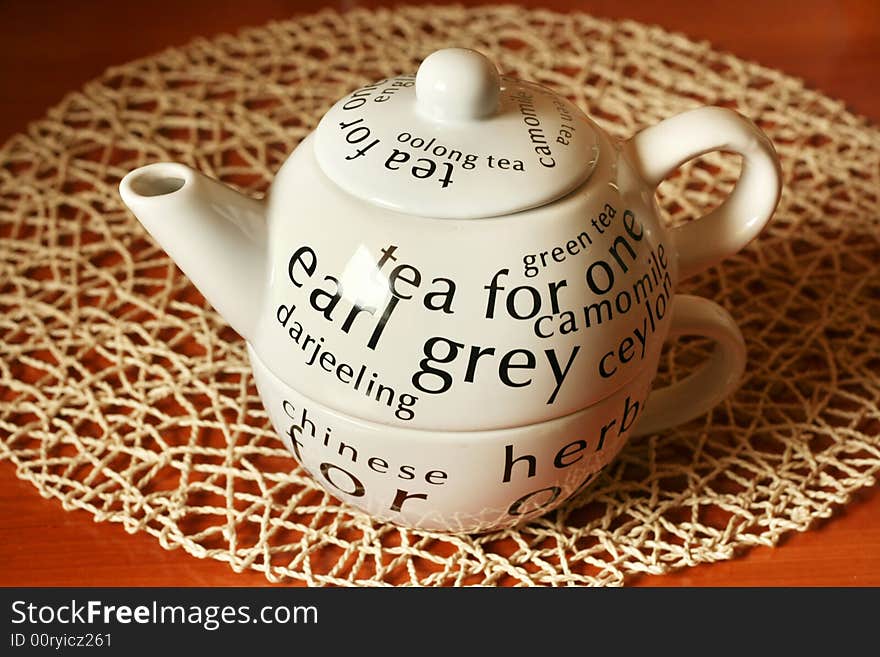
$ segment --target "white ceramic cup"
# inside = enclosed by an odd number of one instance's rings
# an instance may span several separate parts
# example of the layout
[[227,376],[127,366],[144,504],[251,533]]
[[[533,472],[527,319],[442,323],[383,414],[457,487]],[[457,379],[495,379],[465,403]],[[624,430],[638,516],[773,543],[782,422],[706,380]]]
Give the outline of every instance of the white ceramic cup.
[[711,301],[697,296],[677,295],[673,301],[671,334],[711,336],[717,343],[715,354],[699,371],[675,385],[649,393],[657,364],[652,362],[629,384],[599,403],[563,417],[534,424],[494,430],[449,432],[400,428],[355,418],[314,401],[276,377],[253,350],[249,352],[257,386],[277,433],[296,459],[329,493],[378,519],[416,528],[456,533],[483,532],[510,526],[540,515],[581,494],[624,445],[628,436],[649,433],[689,417],[731,390],[741,375],[745,361],[745,349],[740,332],[728,314]]

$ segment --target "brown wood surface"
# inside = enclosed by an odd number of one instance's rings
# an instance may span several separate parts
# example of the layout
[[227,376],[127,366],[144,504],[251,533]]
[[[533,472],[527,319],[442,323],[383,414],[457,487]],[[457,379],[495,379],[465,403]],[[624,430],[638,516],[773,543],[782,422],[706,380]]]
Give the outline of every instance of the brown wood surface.
[[[198,37],[228,32],[328,6],[342,10],[356,6],[388,5],[380,2],[285,2],[281,0],[189,0],[185,2],[162,0],[132,4],[99,0],[68,2],[0,2],[0,142],[24,128],[58,100],[107,68]],[[547,0],[523,4],[654,23],[803,79],[811,86],[845,101],[852,110],[878,122],[880,115],[880,3],[875,0],[729,2],[681,0],[655,2],[648,0]],[[0,462],[0,585],[191,586],[241,586],[266,584],[262,573],[233,573],[226,564],[193,558],[180,550],[166,551],[148,534],[128,535],[121,526],[94,522],[85,511],[64,511],[57,500],[43,500],[31,485],[16,479],[12,465]],[[880,486],[860,492],[850,505],[805,533],[787,536],[777,548],[756,547],[729,561],[690,568],[665,576],[641,576],[632,583],[650,586],[742,586],[861,585],[880,586]]]

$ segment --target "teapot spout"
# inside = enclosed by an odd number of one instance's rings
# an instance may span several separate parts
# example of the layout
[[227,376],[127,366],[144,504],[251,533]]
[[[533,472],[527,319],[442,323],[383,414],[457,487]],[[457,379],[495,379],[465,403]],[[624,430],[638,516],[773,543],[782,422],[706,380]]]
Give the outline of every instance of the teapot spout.
[[120,183],[120,193],[123,200],[147,230],[231,326],[246,339],[252,339],[265,287],[267,226],[264,203],[248,197],[182,164],[170,163],[155,163],[136,169],[125,176]]

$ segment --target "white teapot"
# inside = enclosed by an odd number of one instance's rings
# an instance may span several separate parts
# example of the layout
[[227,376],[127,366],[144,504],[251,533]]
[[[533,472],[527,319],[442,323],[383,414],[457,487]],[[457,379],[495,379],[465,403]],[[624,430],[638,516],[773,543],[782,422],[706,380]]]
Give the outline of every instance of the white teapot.
[[[149,164],[130,173],[120,183],[121,198],[248,345],[257,386],[277,432],[299,461],[330,493],[381,520],[429,530],[472,533],[505,527],[540,515],[580,493],[632,434],[653,432],[700,415],[733,390],[745,366],[745,346],[730,315],[708,299],[676,294],[677,281],[732,255],[758,234],[776,207],[780,192],[779,164],[772,145],[756,126],[731,110],[707,107],[679,114],[618,144],[568,100],[539,85],[501,76],[489,60],[472,50],[446,49],[427,56],[415,76],[398,76],[358,89],[336,103],[280,169],[265,200],[253,200],[185,166],[171,163]],[[720,148],[742,155],[742,174],[729,198],[710,214],[671,231],[661,225],[654,197],[657,184],[686,160]],[[664,339],[681,334],[708,336],[718,343],[709,361],[682,382],[650,392]]]

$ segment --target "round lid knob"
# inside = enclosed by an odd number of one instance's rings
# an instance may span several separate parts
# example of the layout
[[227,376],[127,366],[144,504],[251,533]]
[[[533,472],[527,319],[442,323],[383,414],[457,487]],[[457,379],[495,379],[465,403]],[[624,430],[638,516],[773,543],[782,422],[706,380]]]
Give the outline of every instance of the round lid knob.
[[490,60],[477,51],[460,48],[450,48],[434,52],[423,61],[416,75],[416,95],[418,111],[426,116],[436,120],[460,120],[479,119],[493,114],[498,110],[501,79],[496,68]]

